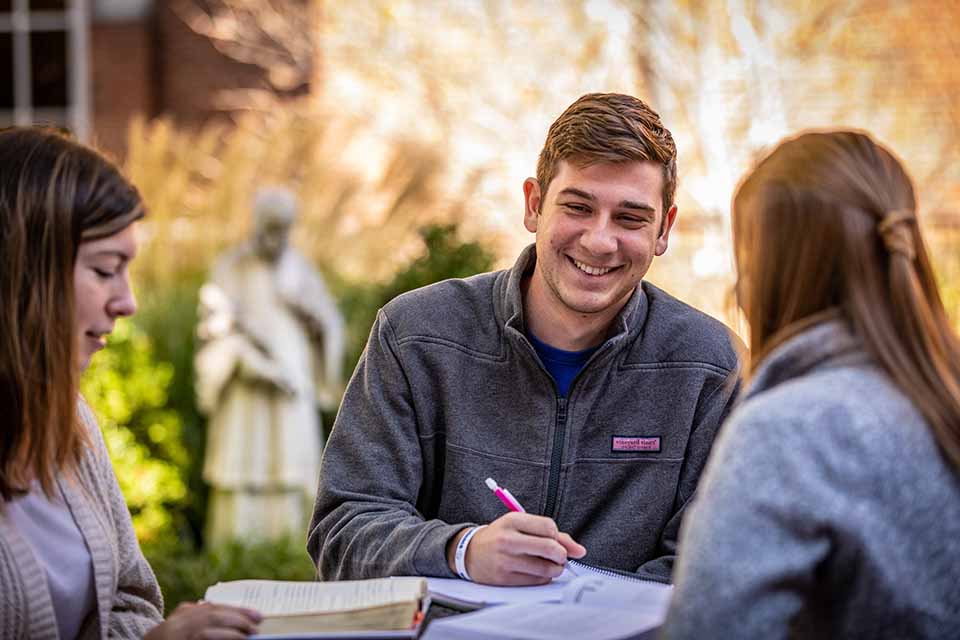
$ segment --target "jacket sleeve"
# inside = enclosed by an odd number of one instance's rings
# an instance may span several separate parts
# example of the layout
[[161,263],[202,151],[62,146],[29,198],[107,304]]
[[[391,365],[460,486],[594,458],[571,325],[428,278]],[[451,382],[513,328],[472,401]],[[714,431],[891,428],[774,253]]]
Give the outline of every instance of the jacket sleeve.
[[127,506],[118,484],[102,435],[97,427],[90,409],[82,401],[81,413],[85,421],[94,426],[90,431],[93,442],[99,488],[115,536],[116,552],[116,588],[112,596],[107,631],[109,638],[142,638],[145,633],[162,621],[163,603],[161,592],[153,571],[140,550]]
[[322,459],[317,499],[308,535],[307,548],[317,567],[319,577],[324,580],[361,579],[394,575],[421,575],[454,577],[446,562],[446,544],[464,525],[450,525],[438,520],[425,520],[416,507],[424,473],[442,473],[442,470],[424,470],[416,410],[394,333],[385,312],[381,310],[373,327],[365,350],[348,386]]
[[658,555],[640,566],[636,572],[644,578],[667,583],[671,582],[677,550],[680,527],[685,513],[693,498],[698,482],[719,429],[729,414],[736,400],[740,386],[738,372],[733,370],[726,376],[717,376],[715,385],[705,385],[704,390],[706,396],[699,404],[694,420],[693,429],[687,445],[676,495],[675,511],[662,532],[658,546]]

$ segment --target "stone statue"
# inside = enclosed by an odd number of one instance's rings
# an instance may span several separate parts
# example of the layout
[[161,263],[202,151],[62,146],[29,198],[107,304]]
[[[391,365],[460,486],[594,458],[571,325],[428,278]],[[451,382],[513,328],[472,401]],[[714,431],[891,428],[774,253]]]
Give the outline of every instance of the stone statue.
[[288,245],[289,233],[298,211],[295,197],[288,190],[272,188],[259,191],[254,202],[254,228],[251,240],[217,259],[209,281],[200,290],[199,348],[195,359],[198,404],[209,417],[207,452],[202,476],[212,487],[207,529],[208,542],[216,543],[235,538],[273,538],[289,533],[302,537],[315,493],[323,439],[317,407],[332,407],[339,396],[344,340],[343,321],[321,277],[302,255]]

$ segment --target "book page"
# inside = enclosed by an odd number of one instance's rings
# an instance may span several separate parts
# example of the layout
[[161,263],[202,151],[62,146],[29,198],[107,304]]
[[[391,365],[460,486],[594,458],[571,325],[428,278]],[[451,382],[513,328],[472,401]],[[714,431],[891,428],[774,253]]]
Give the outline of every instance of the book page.
[[412,577],[332,582],[291,582],[260,580],[244,580],[219,583],[208,588],[204,599],[210,602],[246,607],[258,610],[265,616],[344,611],[369,608],[401,602],[419,601],[426,594],[426,579]]

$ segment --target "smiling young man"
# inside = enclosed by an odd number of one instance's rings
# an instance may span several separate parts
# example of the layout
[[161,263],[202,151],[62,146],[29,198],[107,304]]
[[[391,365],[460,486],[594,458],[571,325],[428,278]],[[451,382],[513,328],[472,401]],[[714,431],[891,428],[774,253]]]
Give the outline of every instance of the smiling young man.
[[[642,280],[654,258],[665,253],[676,216],[676,147],[657,115],[637,98],[616,94],[587,94],[575,102],[551,125],[534,177],[524,181],[524,225],[537,236],[512,269],[439,283],[400,296],[380,310],[365,351],[349,385],[323,458],[317,502],[307,544],[322,579],[351,579],[390,575],[459,576],[489,584],[539,584],[559,574],[569,557],[669,582],[680,524],[717,430],[735,396],[736,355],[725,327]],[[488,476],[509,489],[527,511],[508,513],[483,483]]]

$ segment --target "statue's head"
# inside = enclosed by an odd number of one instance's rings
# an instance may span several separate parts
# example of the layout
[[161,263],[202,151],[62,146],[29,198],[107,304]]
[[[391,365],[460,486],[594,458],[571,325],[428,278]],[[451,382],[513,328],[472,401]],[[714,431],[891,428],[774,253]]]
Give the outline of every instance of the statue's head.
[[298,205],[295,196],[290,190],[279,187],[262,188],[256,193],[253,210],[254,215],[253,248],[260,257],[269,262],[276,262],[288,246],[290,229],[297,216]]

